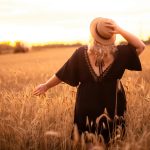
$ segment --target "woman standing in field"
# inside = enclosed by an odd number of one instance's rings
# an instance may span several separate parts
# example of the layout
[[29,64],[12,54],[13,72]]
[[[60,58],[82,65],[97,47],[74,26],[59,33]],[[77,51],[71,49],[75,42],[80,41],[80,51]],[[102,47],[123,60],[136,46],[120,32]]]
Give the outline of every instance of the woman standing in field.
[[[76,99],[74,119],[74,124],[76,124],[80,135],[86,131],[102,135],[107,144],[112,137],[114,129],[114,123],[115,126],[120,125],[124,133],[125,128],[124,113],[126,110],[126,99],[124,90],[122,85],[119,81],[122,77],[125,69],[141,71],[141,64],[138,55],[141,54],[145,47],[144,43],[134,35],[126,31],[116,24],[113,20],[105,18],[95,18],[91,23],[90,28],[91,34],[91,38],[88,46],[83,46],[77,49],[65,64],[45,83],[38,85],[34,92],[35,95],[39,95],[45,93],[49,89],[62,82],[62,81],[72,86],[78,86]],[[119,34],[128,41],[128,45],[115,45],[116,34]],[[107,118],[106,115],[101,115],[105,112],[107,112]],[[97,118],[101,116],[100,119]]]

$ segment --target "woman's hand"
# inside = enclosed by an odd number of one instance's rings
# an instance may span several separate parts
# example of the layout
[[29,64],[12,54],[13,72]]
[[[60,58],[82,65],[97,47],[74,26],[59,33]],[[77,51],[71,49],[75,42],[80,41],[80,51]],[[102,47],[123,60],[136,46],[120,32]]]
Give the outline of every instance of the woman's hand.
[[36,87],[33,93],[34,95],[38,96],[45,93],[48,89],[47,85],[46,84],[46,83],[42,84],[41,84]]
[[107,27],[112,29],[110,32],[113,34],[120,34],[121,30],[122,30],[120,26],[114,21],[112,19],[108,19],[108,22],[107,20],[106,25]]
[[33,94],[37,96],[45,93],[48,89],[53,87],[62,82],[61,81],[56,75],[53,75],[48,81],[43,84],[38,85],[35,89],[33,93]]

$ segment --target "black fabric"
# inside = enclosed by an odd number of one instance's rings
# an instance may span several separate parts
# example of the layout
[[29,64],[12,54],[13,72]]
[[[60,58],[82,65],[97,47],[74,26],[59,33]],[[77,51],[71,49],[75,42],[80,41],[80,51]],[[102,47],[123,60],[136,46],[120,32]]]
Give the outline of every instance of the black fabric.
[[[115,54],[115,59],[107,71],[100,76],[96,76],[93,72],[88,60],[87,55],[87,46],[83,46],[76,50],[67,62],[56,72],[56,76],[61,80],[66,83],[72,86],[78,86],[77,91],[74,118],[74,123],[77,124],[80,133],[81,133],[89,129],[86,124],[88,118],[94,125],[97,117],[103,114],[105,107],[107,111],[109,116],[113,120],[115,115],[123,116],[126,109],[126,98],[124,90],[122,84],[120,89],[117,94],[117,108],[116,105],[116,91],[117,79],[121,79],[125,69],[133,70],[137,70],[137,71],[141,70],[141,66],[139,58],[136,53],[136,49],[132,45],[128,44],[129,45],[121,45],[117,46],[117,51]],[[117,114],[115,114],[115,109],[117,109]],[[93,129],[92,132],[96,132]]]
[[56,74],[57,77],[62,81],[72,86],[77,86],[79,84],[78,73],[78,68],[79,70],[78,65],[79,65],[78,58],[78,53],[76,49],[76,53],[75,51],[73,54],[69,59],[60,69]]
[[121,45],[117,47],[120,49],[121,49],[121,58],[123,59],[126,69],[131,70],[140,71],[142,70],[140,61],[136,51],[136,48],[130,44],[126,45]]

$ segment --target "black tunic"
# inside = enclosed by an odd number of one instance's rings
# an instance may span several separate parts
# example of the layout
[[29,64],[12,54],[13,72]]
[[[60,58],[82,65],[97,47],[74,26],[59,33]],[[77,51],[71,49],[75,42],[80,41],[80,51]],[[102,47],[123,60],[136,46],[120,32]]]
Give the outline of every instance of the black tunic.
[[87,46],[83,46],[77,49],[69,59],[58,71],[56,75],[60,80],[72,86],[78,86],[76,99],[75,110],[74,123],[76,123],[78,127],[79,131],[83,132],[83,131],[87,130],[86,125],[86,121],[87,115],[90,120],[94,120],[103,113],[106,107],[109,117],[113,119],[114,115],[123,116],[124,112],[126,109],[126,99],[124,90],[122,84],[121,85],[122,92],[117,94],[117,114],[115,114],[116,94],[116,87],[117,79],[121,79],[125,69],[131,70],[135,70],[140,71],[141,69],[141,64],[138,56],[136,50],[136,48],[129,44],[127,45],[118,45],[117,48],[118,49],[115,54],[115,58],[112,64],[99,76],[97,76],[92,67],[90,63],[89,58],[87,52]]

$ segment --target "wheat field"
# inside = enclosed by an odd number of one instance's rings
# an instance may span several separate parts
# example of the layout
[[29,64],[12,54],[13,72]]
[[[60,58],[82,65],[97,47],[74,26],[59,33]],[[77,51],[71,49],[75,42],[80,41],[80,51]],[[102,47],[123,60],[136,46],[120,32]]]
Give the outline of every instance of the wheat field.
[[[64,150],[77,149],[70,139],[70,133],[72,129],[74,108],[76,89],[65,84],[61,84],[49,90],[45,96],[36,97],[32,93],[35,87],[39,84],[44,82],[57,71],[70,56],[77,47],[73,47],[71,48],[55,48],[30,52],[25,54],[9,54],[0,56],[0,150]],[[122,79],[123,84],[127,95],[127,108],[128,110],[126,114],[127,132],[124,140],[120,141],[116,144],[112,144],[108,149],[113,150],[150,150],[150,75],[150,46],[147,46],[146,49],[140,57],[143,68],[143,72],[136,72],[126,71]],[[96,149],[104,149],[100,147]]]

